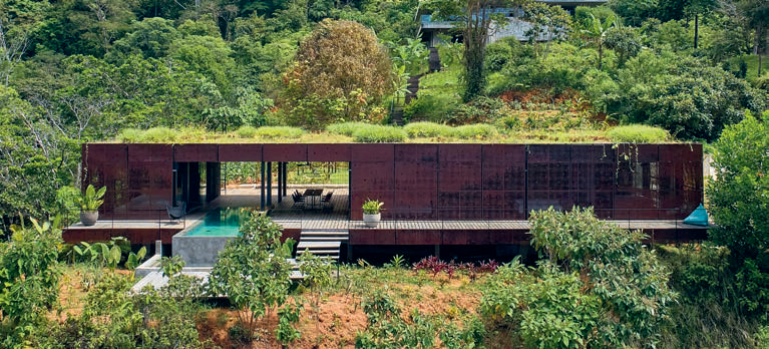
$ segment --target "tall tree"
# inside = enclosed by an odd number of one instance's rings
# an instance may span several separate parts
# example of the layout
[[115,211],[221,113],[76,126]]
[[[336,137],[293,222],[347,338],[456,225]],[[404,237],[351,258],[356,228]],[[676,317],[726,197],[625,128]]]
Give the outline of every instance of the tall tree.
[[301,45],[295,57],[296,64],[285,76],[284,81],[287,86],[284,102],[288,107],[292,123],[318,129],[333,120],[352,120],[371,119],[376,115],[382,114],[384,109],[375,113],[374,108],[379,108],[383,97],[392,91],[392,64],[385,47],[379,43],[373,31],[356,22],[346,21],[335,21],[327,19],[321,22],[318,27]]
[[481,94],[485,86],[484,64],[485,56],[485,50],[490,34],[496,28],[503,28],[507,23],[504,13],[494,10],[504,8],[518,8],[530,2],[530,0],[435,0],[430,5],[435,11],[436,18],[455,22],[455,29],[462,32],[465,51],[464,58],[465,62],[465,87],[464,100],[468,101]]
[[685,11],[690,15],[694,16],[695,25],[694,40],[694,47],[696,50],[699,46],[699,30],[700,16],[709,12],[717,8],[719,4],[717,0],[690,0],[690,4],[687,6]]

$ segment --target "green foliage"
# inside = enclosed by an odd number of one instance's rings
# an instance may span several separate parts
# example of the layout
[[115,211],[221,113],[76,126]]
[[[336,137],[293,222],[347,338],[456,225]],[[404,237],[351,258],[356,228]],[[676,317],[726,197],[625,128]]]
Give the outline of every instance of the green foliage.
[[294,241],[289,239],[284,243],[280,243],[281,227],[272,222],[270,218],[256,212],[249,212],[248,217],[240,226],[240,236],[228,241],[225,247],[220,253],[209,278],[209,293],[216,295],[227,295],[234,308],[238,310],[241,324],[252,334],[254,333],[256,320],[269,315],[272,310],[281,307],[288,298],[290,264],[286,259],[291,257]]
[[366,125],[368,126],[358,128],[352,135],[354,141],[364,143],[392,143],[403,142],[406,138],[406,133],[400,128],[391,126],[371,125]]
[[326,131],[332,134],[337,134],[352,137],[356,130],[370,126],[370,124],[362,122],[346,122],[340,123],[331,124],[326,127]]
[[422,314],[416,309],[409,314],[409,321],[405,321],[401,316],[401,310],[388,293],[379,290],[363,303],[363,309],[367,316],[368,323],[366,331],[356,331],[355,348],[430,348],[434,346],[436,326],[432,319]]
[[[764,199],[769,191],[769,154],[764,150],[769,149],[768,131],[766,124],[747,113],[745,119],[737,125],[727,127],[720,138],[714,145],[714,167],[719,169],[718,175],[709,181],[706,188],[709,201],[709,210],[716,224],[709,232],[710,241],[728,247],[737,258],[744,257],[752,258],[769,247],[769,210]],[[769,113],[764,116],[769,120]]]
[[451,137],[453,133],[453,129],[449,126],[434,123],[430,122],[417,122],[415,123],[411,123],[407,125],[403,128],[410,138]]
[[473,125],[468,125],[455,127],[453,133],[454,137],[461,139],[474,139],[478,140],[483,139],[492,139],[498,135],[497,129],[493,125],[481,124],[477,124]]
[[367,199],[364,203],[362,207],[363,210],[365,214],[373,214],[371,215],[379,214],[384,204],[383,202],[376,200]]
[[57,245],[61,243],[61,232],[58,227],[58,222],[39,224],[33,218],[31,227],[13,226],[10,242],[0,242],[0,339],[0,346],[11,348],[20,346],[28,340],[37,327],[43,324],[48,307],[58,304],[59,279],[61,272],[57,265],[58,255]]
[[89,184],[84,193],[80,196],[75,198],[75,204],[84,212],[93,212],[97,211],[99,207],[103,204],[103,198],[106,192],[106,186],[101,188],[97,191],[93,185]]
[[621,143],[659,143],[667,141],[671,139],[670,135],[666,130],[656,127],[641,125],[627,125],[613,128],[606,133],[606,136],[614,142]]
[[278,314],[279,322],[275,332],[276,332],[276,337],[280,343],[285,346],[290,344],[301,337],[301,333],[296,327],[296,325],[299,321],[304,308],[303,304],[295,299],[293,303],[288,303],[278,310]]
[[304,134],[304,130],[300,128],[293,127],[279,126],[264,126],[256,129],[255,136],[260,138],[267,139],[295,139],[300,137]]
[[448,116],[453,114],[455,110],[459,105],[454,97],[450,95],[440,94],[424,94],[421,88],[419,98],[412,100],[409,104],[405,106],[403,116],[406,121],[426,121],[440,123],[448,121]]
[[531,218],[531,243],[546,260],[535,269],[529,270],[516,261],[499,269],[485,292],[481,307],[483,314],[500,323],[513,325],[524,344],[539,347],[606,347],[655,345],[660,339],[662,326],[669,321],[669,309],[677,295],[667,287],[668,273],[655,256],[642,245],[643,233],[629,232],[595,218],[591,209],[581,210],[577,208],[569,212],[550,210],[533,212]]
[[329,123],[338,120],[345,121],[378,120],[380,112],[374,110],[392,87],[391,80],[392,66],[385,48],[379,44],[373,32],[356,22],[324,20],[311,35],[302,44],[296,55],[297,64],[286,75],[285,103],[292,123],[314,129],[321,129]]
[[175,256],[171,257],[161,257],[161,268],[163,275],[167,277],[172,278],[180,273],[183,269],[186,263],[182,259],[180,256]]
[[211,343],[201,342],[194,322],[201,307],[193,298],[176,298],[168,290],[175,287],[172,282],[161,290],[145,288],[141,294],[131,294],[129,291],[133,283],[132,278],[117,274],[110,274],[97,284],[86,296],[81,314],[70,316],[63,322],[51,322],[48,327],[38,329],[31,343],[34,347],[55,348],[87,347],[92,348],[134,348],[138,347],[167,349],[176,348],[206,348]]

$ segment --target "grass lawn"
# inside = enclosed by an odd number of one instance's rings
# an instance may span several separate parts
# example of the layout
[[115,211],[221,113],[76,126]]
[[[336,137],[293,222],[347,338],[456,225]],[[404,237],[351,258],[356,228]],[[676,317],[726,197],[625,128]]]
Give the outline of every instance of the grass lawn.
[[[758,68],[758,55],[747,55],[745,56],[732,58],[730,61],[733,71],[737,71],[739,68],[740,60],[744,59],[748,66],[748,72],[747,79],[752,81],[757,78]],[[763,76],[769,74],[769,56],[765,55],[762,58],[762,68],[761,70]]]

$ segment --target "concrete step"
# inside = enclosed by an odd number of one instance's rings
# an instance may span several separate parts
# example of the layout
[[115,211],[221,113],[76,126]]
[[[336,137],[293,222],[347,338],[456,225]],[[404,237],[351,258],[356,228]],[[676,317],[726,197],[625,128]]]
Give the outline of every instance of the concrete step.
[[348,233],[350,232],[341,230],[339,231],[330,230],[328,231],[302,231],[301,234],[302,236],[306,235],[310,236],[311,235],[342,235],[346,236],[350,234]]
[[341,245],[341,242],[337,240],[335,241],[300,241],[297,247],[298,250],[311,249],[339,249]]
[[308,238],[302,237],[299,241],[316,242],[337,241],[347,241],[349,237],[324,236],[315,236],[311,237],[306,237]]
[[[305,251],[308,251],[314,254],[338,254],[339,252],[339,250],[309,250],[309,249]],[[300,254],[304,254],[305,250],[298,250],[297,252],[298,256]]]

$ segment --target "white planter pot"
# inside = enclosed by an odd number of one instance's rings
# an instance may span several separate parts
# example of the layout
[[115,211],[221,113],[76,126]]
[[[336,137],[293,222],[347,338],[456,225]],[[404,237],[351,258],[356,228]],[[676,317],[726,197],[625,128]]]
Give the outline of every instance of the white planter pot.
[[363,220],[366,226],[370,228],[376,228],[381,219],[381,213],[376,213],[378,214],[364,214],[363,216]]
[[86,226],[91,226],[95,225],[98,219],[99,213],[98,211],[89,212],[81,211],[80,214],[80,219],[83,225]]

